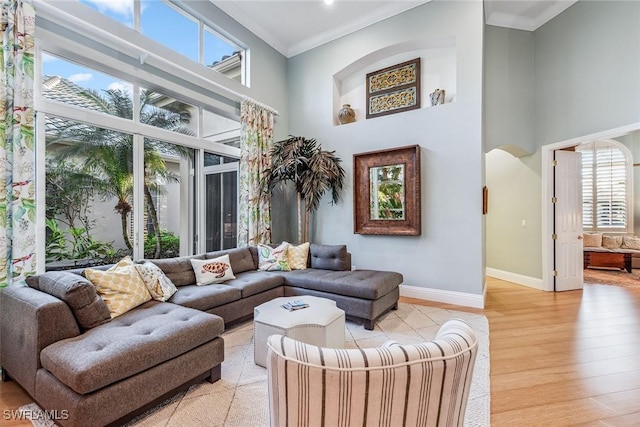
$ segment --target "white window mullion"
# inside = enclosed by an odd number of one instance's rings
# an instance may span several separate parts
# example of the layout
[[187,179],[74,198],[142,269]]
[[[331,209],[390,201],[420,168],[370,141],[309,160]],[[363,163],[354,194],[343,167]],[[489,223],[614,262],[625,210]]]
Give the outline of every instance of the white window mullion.
[[133,136],[133,193],[133,234],[132,238],[133,242],[133,259],[144,259],[144,217],[145,211],[144,188],[144,136],[137,134]]
[[134,28],[136,31],[140,31],[141,25],[140,27],[141,7],[141,0],[133,0],[134,2]]
[[195,220],[196,224],[197,242],[196,253],[202,253],[206,251],[206,222],[205,218],[206,212],[206,197],[205,186],[206,178],[204,172],[205,150],[197,150],[195,158],[195,189],[194,194],[196,199],[194,204],[196,212]]
[[[193,148],[207,149],[226,156],[235,157],[240,157],[240,149],[216,142],[212,141],[204,141],[192,136],[182,134],[126,119],[55,102],[42,98],[40,101],[41,106],[40,111],[62,118],[93,125],[103,128],[115,130],[133,134],[137,133],[144,134],[151,138],[167,141]],[[139,99],[138,102],[138,108],[134,108],[134,116],[139,113]],[[134,96],[134,104],[136,101],[136,96]]]

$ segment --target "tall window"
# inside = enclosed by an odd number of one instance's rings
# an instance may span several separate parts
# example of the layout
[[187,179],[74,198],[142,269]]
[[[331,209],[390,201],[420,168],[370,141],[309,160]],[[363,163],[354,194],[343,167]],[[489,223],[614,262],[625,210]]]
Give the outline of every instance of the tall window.
[[[140,67],[130,68],[121,53],[93,48],[120,41],[117,31],[110,36],[96,35],[64,41],[58,39],[57,27],[67,15],[62,14],[51,18],[36,48],[39,86],[36,91],[37,129],[39,143],[38,162],[46,187],[41,186],[37,199],[43,215],[38,221],[44,224],[38,237],[40,258],[47,264],[38,268],[59,269],[116,262],[125,255],[149,259],[186,255],[236,246],[238,149],[239,121],[224,108],[233,104],[233,100],[222,100],[192,89],[182,74],[172,74],[174,68],[156,70],[140,61]],[[151,48],[149,54],[159,56]],[[141,37],[139,46],[146,46]]]
[[631,221],[631,196],[632,192],[631,185],[631,154],[625,146],[618,142],[610,140],[598,140],[577,146],[575,150],[582,154],[583,217],[583,226],[585,230],[594,231],[625,232],[630,231],[632,226]]

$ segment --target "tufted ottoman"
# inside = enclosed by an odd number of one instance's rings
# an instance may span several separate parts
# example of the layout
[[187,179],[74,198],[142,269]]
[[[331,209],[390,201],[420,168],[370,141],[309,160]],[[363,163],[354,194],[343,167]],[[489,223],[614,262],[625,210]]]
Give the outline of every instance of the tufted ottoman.
[[41,352],[41,363],[43,368],[38,371],[36,378],[36,389],[49,391],[38,395],[39,404],[49,409],[67,410],[69,417],[60,424],[76,426],[101,424],[106,420],[113,420],[138,408],[169,392],[189,379],[206,372],[212,380],[219,378],[219,366],[224,357],[223,341],[219,337],[225,328],[221,317],[173,304],[151,301],[138,308],[113,319],[107,323],[86,331],[75,337],[61,340],[45,347]]
[[[306,343],[323,347],[336,348],[344,348],[345,332],[345,312],[337,307],[335,301],[312,296],[300,296],[298,297],[286,297],[276,298],[260,305],[254,309],[254,363],[266,368],[267,346],[267,340],[269,336],[276,334],[287,336]],[[310,305],[307,308],[289,311],[281,306],[286,303],[295,300],[300,300]]]

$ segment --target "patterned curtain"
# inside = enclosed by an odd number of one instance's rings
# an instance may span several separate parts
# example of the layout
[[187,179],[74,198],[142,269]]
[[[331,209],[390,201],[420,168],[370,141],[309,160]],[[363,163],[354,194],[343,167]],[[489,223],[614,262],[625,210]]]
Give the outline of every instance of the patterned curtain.
[[261,243],[270,243],[271,237],[271,220],[270,216],[271,202],[270,192],[263,178],[265,169],[270,167],[270,152],[273,141],[274,118],[277,113],[273,110],[250,100],[244,100],[241,104],[241,134],[240,138],[241,154],[239,168],[239,209],[238,246]]
[[0,28],[2,32],[2,40],[0,84],[0,177],[4,177],[0,184],[0,287],[25,284],[25,278],[35,273],[35,222],[36,218],[35,193],[34,107],[33,103],[34,85],[33,77],[34,67],[34,47],[35,13],[32,6],[20,0],[2,0]]

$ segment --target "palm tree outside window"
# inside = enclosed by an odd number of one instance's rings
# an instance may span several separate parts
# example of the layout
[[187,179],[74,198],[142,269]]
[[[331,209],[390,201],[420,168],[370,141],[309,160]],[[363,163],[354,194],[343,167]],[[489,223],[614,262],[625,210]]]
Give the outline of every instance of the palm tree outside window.
[[619,142],[612,140],[596,140],[577,146],[576,151],[582,154],[583,223],[584,230],[589,231],[626,233],[632,231],[633,226],[632,222],[633,210],[631,206],[632,186],[632,157],[629,149]]

